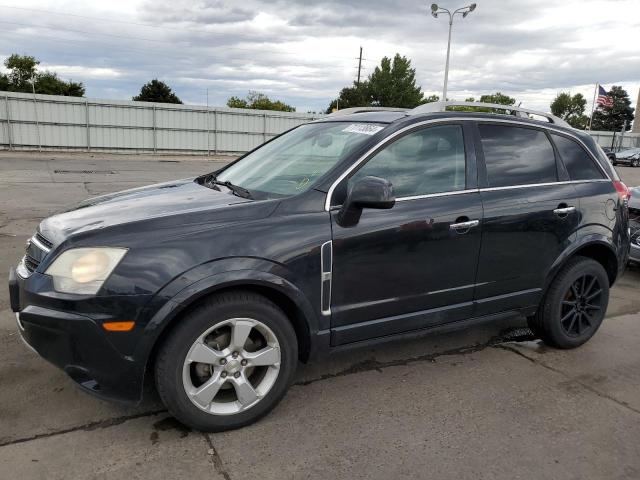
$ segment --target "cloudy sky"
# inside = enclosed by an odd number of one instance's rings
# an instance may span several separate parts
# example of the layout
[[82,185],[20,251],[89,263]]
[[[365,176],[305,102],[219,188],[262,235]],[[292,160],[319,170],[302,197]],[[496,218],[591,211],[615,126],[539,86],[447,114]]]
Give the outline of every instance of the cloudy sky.
[[[70,0],[0,0],[0,61],[12,53],[35,55],[43,68],[57,71],[63,78],[84,82],[89,98],[130,99],[145,82],[156,77],[167,82],[185,103],[205,104],[208,89],[210,105],[223,105],[230,95],[244,96],[248,90],[258,90],[296,106],[299,111],[323,110],[342,87],[351,83],[356,75],[359,46],[364,47],[363,75],[368,75],[383,56],[392,56],[398,52],[411,58],[420,84],[427,95],[441,92],[448,25],[444,17],[433,19],[428,12],[429,2],[409,0],[318,0],[314,2],[299,0],[199,0],[114,0],[106,1]],[[448,97],[459,99],[499,91],[515,96],[524,106],[546,110],[558,91],[582,92],[591,104],[594,84],[622,85],[636,102],[640,85],[640,0],[478,0],[477,10],[464,19],[457,17],[454,25]],[[441,5],[452,9],[465,4],[460,1],[443,0]]]

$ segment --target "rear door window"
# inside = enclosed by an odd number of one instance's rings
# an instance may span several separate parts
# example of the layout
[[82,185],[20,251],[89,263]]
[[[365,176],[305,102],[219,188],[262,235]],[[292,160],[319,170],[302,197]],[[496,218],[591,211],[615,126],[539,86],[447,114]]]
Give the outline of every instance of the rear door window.
[[575,141],[559,135],[551,134],[552,139],[556,146],[561,159],[565,166],[571,180],[595,180],[604,178],[602,171],[598,168],[594,161],[582,147]]
[[487,172],[488,187],[500,187],[547,183],[558,181],[558,177],[554,151],[549,139],[543,131],[535,129],[505,125],[485,124],[478,124]]

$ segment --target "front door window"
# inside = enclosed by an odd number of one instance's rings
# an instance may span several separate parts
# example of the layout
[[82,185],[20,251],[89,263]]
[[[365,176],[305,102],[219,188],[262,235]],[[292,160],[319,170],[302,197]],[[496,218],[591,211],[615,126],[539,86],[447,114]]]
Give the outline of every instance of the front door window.
[[461,190],[465,190],[465,155],[462,129],[461,125],[446,125],[427,128],[412,132],[395,141],[378,152],[361,168],[352,176],[351,182],[368,175],[388,179],[393,185],[396,198],[409,197]]

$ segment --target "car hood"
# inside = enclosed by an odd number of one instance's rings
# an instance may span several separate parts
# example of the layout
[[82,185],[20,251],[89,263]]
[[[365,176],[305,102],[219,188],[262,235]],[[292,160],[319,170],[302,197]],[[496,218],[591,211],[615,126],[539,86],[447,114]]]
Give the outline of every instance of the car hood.
[[43,235],[54,243],[76,233],[105,228],[122,224],[183,213],[221,208],[234,204],[251,202],[251,200],[236,196],[224,187],[220,187],[222,191],[214,190],[203,186],[194,179],[184,179],[137,188],[88,199],[70,209],[45,219],[40,225],[40,230]]
[[615,157],[622,159],[627,159],[635,156],[640,155],[640,149],[629,149],[631,150],[622,151],[617,153]]

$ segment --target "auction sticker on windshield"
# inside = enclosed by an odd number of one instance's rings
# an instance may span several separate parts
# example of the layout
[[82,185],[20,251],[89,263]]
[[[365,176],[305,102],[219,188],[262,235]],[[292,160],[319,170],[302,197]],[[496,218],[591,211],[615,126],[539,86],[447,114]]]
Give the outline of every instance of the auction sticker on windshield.
[[342,130],[345,132],[356,133],[368,135],[373,135],[378,132],[384,128],[383,126],[367,124],[352,124]]

